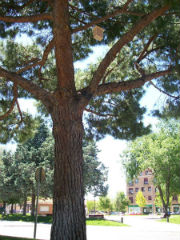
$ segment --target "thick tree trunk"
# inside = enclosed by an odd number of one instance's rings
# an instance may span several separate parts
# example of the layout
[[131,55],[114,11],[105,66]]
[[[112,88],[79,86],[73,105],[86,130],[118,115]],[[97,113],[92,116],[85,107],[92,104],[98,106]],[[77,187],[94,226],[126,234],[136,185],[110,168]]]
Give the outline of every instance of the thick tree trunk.
[[53,123],[53,133],[55,141],[55,162],[54,185],[54,190],[53,221],[51,233],[51,240],[86,240],[85,212],[84,203],[84,198],[82,170],[83,164],[82,144],[83,132],[82,117],[82,113],[78,113],[76,108],[69,104],[69,106],[64,107],[60,106],[56,106],[54,110],[52,115]]

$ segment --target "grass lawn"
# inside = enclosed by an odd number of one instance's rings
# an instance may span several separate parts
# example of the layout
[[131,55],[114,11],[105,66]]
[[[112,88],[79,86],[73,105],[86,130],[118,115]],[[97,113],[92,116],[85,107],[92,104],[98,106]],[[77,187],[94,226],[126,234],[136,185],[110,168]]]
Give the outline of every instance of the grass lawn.
[[[27,214],[28,215],[24,216],[21,214],[11,214],[4,216],[0,215],[0,220],[15,221],[33,222],[34,222],[34,217],[31,216]],[[97,219],[87,219],[86,222],[87,225],[107,226],[127,226],[127,225],[120,223],[112,221]],[[41,223],[52,223],[52,217],[50,216],[38,216],[38,222]],[[1,240],[1,237],[0,239]]]
[[111,221],[100,219],[87,219],[86,221],[86,225],[102,226],[128,226],[128,225],[121,223],[113,221]]
[[[24,216],[21,214],[10,214],[3,216],[0,214],[0,220],[15,221],[30,222],[34,222],[35,218],[28,214],[25,216]],[[38,223],[52,223],[52,217],[50,216],[38,216]]]
[[[172,215],[171,217],[170,215],[169,222],[170,223],[180,224],[180,215]],[[166,222],[167,222],[167,219],[163,219],[159,221]]]
[[0,234],[0,240],[32,240],[34,239],[25,238],[11,237],[5,236],[1,236]]

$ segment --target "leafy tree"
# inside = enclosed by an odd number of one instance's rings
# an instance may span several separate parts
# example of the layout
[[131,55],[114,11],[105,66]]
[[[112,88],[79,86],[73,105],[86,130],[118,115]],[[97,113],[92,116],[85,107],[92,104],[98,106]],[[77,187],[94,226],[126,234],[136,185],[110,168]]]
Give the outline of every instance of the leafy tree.
[[94,208],[95,204],[93,200],[87,200],[86,207],[87,205],[88,212],[93,211],[94,211]]
[[142,192],[143,191],[138,191],[138,193],[136,195],[136,202],[139,206],[140,207],[142,208],[146,206],[146,200]]
[[20,203],[22,200],[22,196],[23,196],[22,192],[18,187],[15,182],[16,178],[16,174],[14,174],[15,170],[17,166],[14,164],[14,160],[13,156],[11,152],[5,152],[4,150],[2,158],[2,163],[0,167],[0,173],[1,171],[0,178],[0,199],[5,203],[13,204],[16,203]]
[[[154,133],[136,140],[132,143],[128,152],[128,158],[126,158],[125,167],[127,170],[131,168],[130,175],[136,177],[139,173],[139,172],[149,167],[151,169],[154,176],[154,185],[157,186],[165,214],[164,216],[168,216],[168,208],[170,204],[170,198],[174,195],[179,194],[180,190],[180,174],[179,176],[180,168],[180,161],[179,163],[180,155],[179,149],[180,147],[180,137],[179,133],[180,127],[178,121],[162,122],[158,133]],[[137,162],[136,168],[134,162]]]
[[115,199],[115,210],[120,212],[124,212],[126,211],[126,207],[129,205],[129,201],[126,197],[124,193],[125,192],[118,192]]
[[113,205],[110,199],[110,197],[109,199],[106,195],[105,197],[100,197],[99,200],[98,207],[101,211],[105,211],[106,212],[107,211],[108,212],[112,211]]
[[91,140],[92,141],[86,141],[85,139],[83,149],[84,164],[83,173],[84,181],[84,185],[85,193],[91,193],[95,196],[94,197],[98,196],[102,196],[107,194],[108,186],[109,185],[105,185],[107,178],[108,171],[106,167],[98,160],[97,156],[98,150],[96,146],[95,141]]
[[[83,180],[83,155],[82,150],[83,128],[82,119],[84,111],[89,111],[86,120],[87,132],[99,138],[108,133],[122,139],[132,139],[149,131],[149,127],[144,127],[142,121],[145,109],[140,107],[139,102],[144,92],[141,87],[155,78],[158,87],[166,90],[177,97],[179,80],[179,30],[178,26],[179,19],[178,0],[144,1],[129,0],[125,1],[63,0],[34,0],[24,1],[6,0],[0,2],[0,36],[4,41],[1,46],[0,69],[0,90],[1,134],[0,138],[2,142],[8,141],[13,137],[17,140],[23,140],[32,133],[35,120],[28,114],[22,111],[19,107],[18,97],[32,97],[40,101],[52,119],[53,125],[53,134],[55,142],[54,209],[51,239],[86,239]],[[91,51],[91,47],[99,43],[93,37],[91,28],[97,24],[105,29],[102,43],[109,44],[110,48],[107,54],[99,63],[83,73],[83,78],[76,80],[73,62],[84,59]],[[24,46],[14,41],[15,37],[21,37],[22,35],[31,36],[33,42],[32,46]]]

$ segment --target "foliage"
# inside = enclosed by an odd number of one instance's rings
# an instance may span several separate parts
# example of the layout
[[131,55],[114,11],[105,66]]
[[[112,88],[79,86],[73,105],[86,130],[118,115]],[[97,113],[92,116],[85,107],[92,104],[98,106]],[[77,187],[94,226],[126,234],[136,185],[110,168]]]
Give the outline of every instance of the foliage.
[[146,205],[146,200],[144,196],[143,195],[142,191],[138,191],[138,193],[136,195],[136,203],[141,207],[145,207]]
[[108,190],[108,185],[104,185],[107,180],[108,169],[98,160],[97,156],[98,150],[96,146],[95,141],[91,140],[91,141],[84,140],[83,152],[84,162],[83,175],[84,173],[84,186],[86,194],[88,192],[92,193],[95,197],[97,196],[106,195]]
[[87,200],[86,204],[88,211],[88,212],[93,211],[94,211],[94,210],[96,203],[95,204],[94,200]]
[[113,205],[110,199],[110,197],[109,199],[106,195],[105,197],[100,197],[99,200],[98,207],[101,211],[105,211],[106,212],[107,211],[108,212],[112,211]]
[[124,193],[125,192],[119,192],[116,194],[115,203],[115,211],[124,212],[126,211],[126,207],[129,205],[129,201],[126,197]]
[[[17,192],[17,202],[21,202],[22,198],[19,199],[19,196],[29,196],[36,191],[35,170],[40,166],[44,168],[46,175],[45,180],[41,186],[40,191],[41,197],[52,197],[53,193],[53,184],[54,162],[54,142],[52,136],[47,127],[43,124],[41,124],[38,129],[37,129],[33,138],[31,138],[23,144],[19,144],[14,154],[10,152],[8,153],[4,152],[3,158],[3,162],[1,170],[1,174],[0,178],[2,178],[0,186],[2,190],[1,189],[0,199],[7,201],[13,201],[12,196],[16,199],[15,197]],[[84,156],[84,188],[86,193],[92,192],[95,195],[106,195],[108,187],[105,183],[107,180],[107,169],[97,158],[97,154],[98,150],[94,141],[86,141],[85,139],[83,148]],[[8,178],[8,182],[4,179]],[[5,189],[5,193],[3,193],[3,189]],[[3,182],[6,181],[6,184]]]
[[[167,209],[170,203],[170,198],[174,195],[179,194],[180,184],[180,174],[179,176],[180,168],[180,161],[179,163],[180,155],[179,149],[180,147],[180,140],[179,129],[180,127],[179,122],[171,120],[167,122],[162,122],[157,133],[154,133],[136,140],[132,143],[128,151],[124,156],[124,165],[130,178],[137,176],[139,172],[147,168],[151,168],[154,176],[154,182],[155,186],[157,186],[165,212],[167,212]],[[131,171],[128,170],[131,169]]]

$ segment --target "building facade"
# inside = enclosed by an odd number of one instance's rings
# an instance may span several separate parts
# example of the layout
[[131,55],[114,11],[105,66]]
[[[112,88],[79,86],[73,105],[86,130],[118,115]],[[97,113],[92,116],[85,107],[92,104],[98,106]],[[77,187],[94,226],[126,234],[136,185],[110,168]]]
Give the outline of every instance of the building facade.
[[[127,183],[127,196],[130,202],[129,206],[128,207],[128,213],[131,214],[138,214],[145,213],[143,214],[156,213],[163,211],[160,207],[155,205],[155,200],[156,196],[157,188],[154,186],[153,181],[154,178],[151,170],[149,169],[144,170],[146,171],[141,172],[141,174],[135,179],[134,180]],[[136,202],[136,194],[141,190],[146,200],[146,206],[142,208],[139,207]],[[178,202],[178,198],[175,196],[173,198],[171,206],[170,211],[175,212],[179,212],[180,210],[180,202]]]

